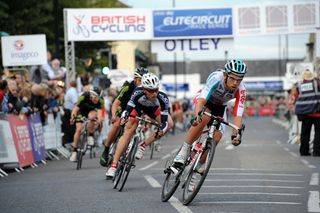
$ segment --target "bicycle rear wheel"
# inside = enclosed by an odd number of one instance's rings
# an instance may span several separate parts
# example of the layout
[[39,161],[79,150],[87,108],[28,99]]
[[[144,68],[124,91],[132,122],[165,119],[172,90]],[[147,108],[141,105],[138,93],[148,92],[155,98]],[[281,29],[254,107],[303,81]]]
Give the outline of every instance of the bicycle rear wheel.
[[[207,143],[207,149],[208,153],[204,163],[204,169],[202,173],[200,173],[195,169],[197,165],[193,165],[193,169],[191,169],[187,179],[185,183],[185,186],[183,190],[183,195],[182,199],[183,201],[183,205],[187,205],[190,204],[195,197],[199,191],[209,171],[214,157],[216,145],[216,142],[212,140],[208,140]],[[201,155],[197,157],[201,158]],[[202,156],[204,153],[203,151]]]
[[176,155],[176,153],[174,153],[171,157],[166,163],[166,168],[164,172],[165,172],[166,176],[164,181],[162,185],[161,201],[164,202],[168,201],[172,196],[178,187],[180,183],[180,179],[182,172],[179,172],[179,174],[174,174],[170,167],[173,163],[173,160]]
[[120,179],[120,184],[119,191],[123,191],[122,190],[126,182],[132,167],[134,166],[135,152],[136,154],[138,144],[139,142],[137,137],[133,139],[135,140],[134,141],[132,146],[128,152],[125,164],[123,169],[123,173]]

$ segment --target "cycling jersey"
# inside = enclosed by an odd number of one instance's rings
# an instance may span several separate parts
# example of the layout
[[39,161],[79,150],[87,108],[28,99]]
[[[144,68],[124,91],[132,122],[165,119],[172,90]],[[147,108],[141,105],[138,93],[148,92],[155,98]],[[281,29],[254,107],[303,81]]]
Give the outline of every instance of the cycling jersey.
[[126,107],[134,90],[136,87],[136,86],[133,80],[129,83],[128,81],[126,81],[121,88],[120,92],[119,93],[116,98],[117,99],[121,102],[120,108],[117,111],[121,113]]
[[100,99],[98,103],[97,104],[93,103],[91,99],[90,98],[90,93],[88,92],[86,92],[79,96],[76,106],[80,107],[79,108],[78,116],[79,115],[86,117],[87,117],[90,111],[95,110],[102,109],[104,106],[104,98],[102,97],[100,97]]
[[228,102],[229,101],[234,98],[236,98],[234,109],[234,116],[238,116],[242,117],[242,116],[244,112],[244,106],[246,98],[246,90],[245,86],[243,82],[241,82],[237,90],[231,91],[232,90],[227,91],[225,88],[224,81],[225,83],[224,76],[224,72],[222,71],[215,71],[210,74],[208,78],[204,87],[203,87],[199,96],[200,98],[204,98],[207,102],[209,102],[214,105],[226,106]]
[[126,108],[126,110],[129,114],[136,115],[140,115],[143,113],[142,112],[146,114],[150,117],[154,119],[159,115],[161,115],[161,117],[162,129],[166,128],[168,124],[167,121],[168,121],[169,109],[169,100],[166,94],[160,91],[159,91],[156,99],[154,100],[150,100],[146,97],[142,87],[137,87],[134,91],[128,104]]

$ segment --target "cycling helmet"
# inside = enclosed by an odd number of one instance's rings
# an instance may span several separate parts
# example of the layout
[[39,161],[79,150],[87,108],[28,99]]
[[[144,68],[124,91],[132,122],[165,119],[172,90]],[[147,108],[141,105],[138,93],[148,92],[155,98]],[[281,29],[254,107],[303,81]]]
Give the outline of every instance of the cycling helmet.
[[98,97],[101,97],[101,93],[102,95],[101,90],[99,87],[91,87],[90,90],[90,95]]
[[236,59],[230,59],[225,65],[225,70],[227,74],[233,74],[242,77],[244,77],[247,72],[247,66],[242,60]]
[[150,89],[158,89],[159,87],[160,82],[158,78],[155,74],[149,73],[147,73],[142,76],[142,78],[141,83],[143,88]]
[[137,78],[135,77],[142,78],[143,75],[147,73],[148,73],[148,69],[147,69],[143,67],[140,67],[136,68],[136,69],[134,73],[134,77]]

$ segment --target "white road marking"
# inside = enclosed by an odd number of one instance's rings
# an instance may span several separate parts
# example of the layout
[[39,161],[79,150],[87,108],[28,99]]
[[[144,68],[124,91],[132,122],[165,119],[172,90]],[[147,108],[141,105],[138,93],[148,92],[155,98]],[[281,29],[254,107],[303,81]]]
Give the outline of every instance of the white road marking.
[[317,168],[315,166],[310,164],[306,159],[300,159],[302,163],[309,167],[310,168]]
[[234,149],[234,145],[227,145],[225,149],[226,150],[233,150]]
[[201,186],[204,188],[276,188],[281,189],[279,188],[286,189],[300,189],[305,187],[288,186],[271,186],[255,185],[246,185],[242,186],[236,185],[222,185],[218,186]]
[[152,167],[160,162],[156,161],[144,167],[139,169],[139,171],[147,170],[148,168]]
[[298,155],[297,154],[293,152],[288,152],[294,157],[298,157]]
[[221,195],[267,195],[284,196],[301,196],[301,194],[285,193],[273,193],[257,192],[223,192],[219,193],[197,193],[200,194],[204,194]]
[[173,197],[171,197],[169,201],[169,202],[178,212],[183,213],[192,213],[192,211],[187,207],[183,205],[182,204],[177,198]]
[[256,176],[284,176],[299,177],[304,175],[298,174],[284,174],[278,173],[280,174],[274,173],[268,173],[270,174],[266,173],[222,173],[214,172],[209,174],[217,175],[221,175],[232,176],[236,175],[243,176],[249,175]]
[[206,183],[208,181],[232,181],[239,182],[243,181],[248,182],[259,182],[261,181],[266,182],[280,182],[289,183],[287,182],[296,183],[302,183],[305,181],[293,180],[283,180],[267,179],[206,179]]
[[319,198],[319,191],[309,191],[308,208],[308,212],[320,212],[320,208],[319,203],[320,199]]
[[251,202],[249,201],[216,201],[214,202],[197,202],[201,204],[201,203],[206,204],[271,204],[288,205],[301,205],[301,203],[291,202],[272,202],[256,201]]
[[163,160],[170,157],[171,155],[172,154],[168,154],[164,156],[160,159]]
[[143,177],[145,177],[145,178],[148,182],[153,188],[161,188],[161,186],[158,181],[153,178],[152,176],[147,175]]
[[[193,213],[189,208],[183,205],[182,204],[178,199],[173,196],[169,199],[168,203],[169,202],[179,213]],[[159,182],[151,176],[144,176],[145,178],[148,182],[153,188],[160,188],[161,186]]]
[[319,173],[313,173],[311,177],[310,184],[311,185],[319,185]]

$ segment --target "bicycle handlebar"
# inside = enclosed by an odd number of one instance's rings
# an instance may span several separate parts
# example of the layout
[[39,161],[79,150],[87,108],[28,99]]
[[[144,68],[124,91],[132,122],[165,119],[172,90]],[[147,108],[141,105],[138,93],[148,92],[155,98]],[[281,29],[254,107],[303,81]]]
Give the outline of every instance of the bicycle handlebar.
[[142,117],[130,115],[128,116],[139,120],[140,121],[151,124],[155,126],[160,129],[161,127],[156,121],[150,120]]
[[240,128],[234,124],[226,121],[221,117],[216,116],[211,114],[211,113],[205,111],[206,109],[206,107],[202,107],[204,108],[200,111],[199,110],[198,116],[202,117],[204,115],[209,117],[219,123],[222,123],[228,126],[229,126],[234,129],[237,130],[238,134],[237,132],[237,139],[241,140],[242,135],[245,129],[245,125],[243,123],[241,127],[242,128]]

